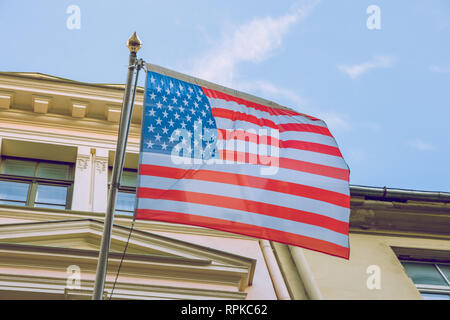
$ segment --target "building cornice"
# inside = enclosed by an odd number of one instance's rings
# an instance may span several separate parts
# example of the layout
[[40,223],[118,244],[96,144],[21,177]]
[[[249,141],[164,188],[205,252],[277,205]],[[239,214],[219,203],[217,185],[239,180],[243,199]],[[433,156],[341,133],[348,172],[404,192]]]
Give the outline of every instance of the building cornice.
[[[54,276],[16,274],[0,273],[0,297],[3,290],[9,293],[6,298],[12,299],[15,295],[20,299],[25,294],[36,293],[35,299],[42,299],[46,297],[50,299],[91,299],[93,291],[94,283],[93,279],[82,279],[81,284],[81,288],[75,289],[67,288],[67,279],[66,275]],[[134,283],[119,281],[116,285],[112,299],[114,300],[119,299],[145,300],[156,299],[211,299],[234,300],[242,300],[246,298],[246,293],[221,290],[167,286],[154,284],[145,286],[140,283]],[[113,285],[113,281],[107,277],[105,284],[105,299],[110,299]]]
[[[46,143],[56,143],[68,145],[77,145],[95,147],[101,147],[113,150],[116,146],[118,126],[114,124],[104,125],[104,122],[92,119],[84,119],[79,121],[67,122],[65,117],[58,115],[43,115],[40,121],[29,118],[29,112],[23,111],[5,112],[0,110],[0,135],[4,138],[31,141]],[[127,148],[129,151],[137,153],[139,148],[139,128],[133,125],[130,130],[129,140]]]
[[378,200],[366,200],[360,197],[353,197],[351,200],[351,207],[350,230],[354,232],[375,233],[411,235],[416,235],[441,238],[450,238],[450,203],[423,201],[406,201],[402,202]]
[[[82,95],[87,98],[101,99],[105,99],[111,102],[121,102],[124,89],[124,84],[106,84],[88,83],[37,73],[30,73],[0,72],[0,79],[4,81],[6,85],[10,85],[15,89],[21,89],[23,88],[16,86],[21,84],[27,87],[38,89],[40,89],[51,94],[56,94],[61,95],[64,91],[68,95]],[[142,102],[144,89],[138,86],[137,90],[136,99],[137,103]],[[120,99],[120,101],[108,100],[114,97]]]
[[[34,222],[27,222],[6,224],[0,225],[0,239],[6,241],[14,239],[15,242],[25,239],[30,239],[30,235],[44,232],[47,237],[64,235],[66,237],[75,234],[85,233],[89,232],[100,237],[103,230],[103,221],[98,219],[86,218],[82,219],[74,219]],[[225,264],[241,265],[249,266],[255,263],[254,259],[248,258],[214,249],[171,238],[135,228],[133,232],[133,241],[138,241],[142,244],[151,242],[165,248],[165,253],[169,247],[179,255],[183,251],[182,255],[187,258],[194,258],[200,255],[205,256],[206,252],[208,257],[216,261],[220,261]],[[130,228],[126,226],[115,224],[113,233],[123,239],[127,238]]]
[[[140,275],[142,270],[146,270],[154,277],[162,279],[176,279],[193,282],[220,283],[226,286],[234,286],[240,291],[245,290],[252,282],[256,260],[212,248],[140,230],[134,229],[132,238],[128,240],[128,253],[123,265],[123,270],[121,274],[133,277]],[[27,259],[40,268],[57,268],[66,266],[76,263],[90,274],[94,274],[98,260],[98,248],[103,230],[103,222],[90,219],[71,220],[46,222],[17,223],[0,225],[0,267],[15,265],[18,269]],[[127,227],[115,225],[113,231],[109,264],[113,270],[118,267],[121,260],[124,245],[130,231]],[[86,243],[97,244],[97,249],[74,248],[70,247],[71,239],[82,237]]]
[[[81,211],[39,208],[29,207],[21,207],[6,205],[0,205],[0,218],[28,221],[39,222],[43,222],[76,219],[93,219],[103,221],[105,214],[87,211]],[[200,235],[216,237],[234,238],[239,239],[256,240],[256,239],[238,234],[233,234],[211,229],[194,226],[176,224],[156,221],[144,220],[137,220],[134,226],[138,229],[159,232],[180,233],[185,234]],[[118,214],[114,219],[114,224],[128,227],[132,225],[132,217]]]
[[[90,84],[49,76],[43,77],[42,75],[17,73],[0,73],[0,92],[5,97],[10,97],[8,101],[6,100],[2,102],[4,112],[19,109],[34,111],[37,115],[50,113],[63,115],[68,119],[97,119],[109,123],[117,124],[118,120],[116,113],[121,110],[124,90],[123,86],[113,85]],[[134,124],[140,124],[143,102],[143,89],[138,89],[134,105],[135,109],[132,120]],[[41,101],[39,105],[33,101]],[[42,117],[38,120],[42,121]]]

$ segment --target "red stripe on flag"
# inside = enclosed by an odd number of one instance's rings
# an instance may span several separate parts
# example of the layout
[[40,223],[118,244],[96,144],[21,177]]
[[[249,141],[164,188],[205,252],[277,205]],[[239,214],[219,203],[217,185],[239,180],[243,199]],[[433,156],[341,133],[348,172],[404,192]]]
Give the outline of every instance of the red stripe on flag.
[[145,188],[143,187],[138,189],[138,198],[160,199],[201,204],[206,205],[256,213],[303,223],[318,226],[344,234],[348,234],[348,223],[341,221],[322,215],[271,204],[231,197],[195,192],[176,190],[171,190],[151,188]]
[[240,234],[252,237],[264,239],[301,247],[329,254],[334,256],[349,259],[349,248],[343,247],[333,243],[322,240],[312,238],[268,228],[248,224],[190,214],[158,210],[144,209],[137,209],[137,214],[135,218],[145,220],[153,220],[174,223],[191,225],[209,228],[227,232]]
[[322,165],[314,163],[291,159],[289,158],[280,158],[267,156],[263,156],[246,152],[242,152],[220,149],[219,153],[222,160],[226,160],[252,164],[265,165],[271,164],[271,166],[277,167],[309,173],[329,177],[346,181],[349,181],[349,177],[350,173],[349,170],[345,169]]
[[335,156],[342,157],[342,155],[339,149],[339,148],[322,144],[317,143],[300,141],[294,140],[288,140],[286,141],[280,141],[280,146],[284,148],[290,148],[308,151],[316,152],[330,155]]
[[260,135],[242,130],[237,130],[217,129],[219,133],[218,140],[232,140],[232,139],[262,144],[275,146],[281,148],[286,148],[295,149],[320,153],[331,155],[333,156],[342,157],[340,150],[336,147],[317,143],[294,140],[280,140],[273,137],[264,135]]
[[153,165],[141,164],[139,174],[144,175],[162,177],[174,179],[190,179],[236,185],[255,188],[272,191],[308,198],[325,202],[346,208],[350,208],[350,196],[344,194],[318,188],[289,182],[238,174],[221,172],[208,170],[189,170]]
[[228,101],[233,101],[241,105],[252,108],[256,110],[267,112],[271,115],[282,115],[299,116],[303,116],[315,121],[320,121],[320,119],[301,113],[296,112],[291,110],[278,108],[274,108],[263,105],[256,103],[221,92],[203,87],[202,88],[207,97],[211,98],[220,99]]
[[253,115],[248,114],[225,109],[221,108],[212,108],[212,113],[214,117],[229,119],[233,121],[245,121],[257,125],[261,127],[267,127],[278,130],[281,132],[291,131],[310,132],[324,135],[332,137],[330,131],[325,127],[308,124],[295,123],[277,124],[276,125],[274,121],[262,118],[259,118]]

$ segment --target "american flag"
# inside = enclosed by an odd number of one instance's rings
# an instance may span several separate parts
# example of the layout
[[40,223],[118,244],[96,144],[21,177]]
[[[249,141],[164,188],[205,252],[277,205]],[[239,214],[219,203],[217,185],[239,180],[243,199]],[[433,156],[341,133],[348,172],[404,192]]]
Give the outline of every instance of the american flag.
[[271,107],[243,99],[243,95],[200,85],[201,81],[185,81],[148,70],[143,111],[136,218],[199,226],[297,246],[349,259],[348,231],[350,210],[349,179],[349,169],[340,152],[335,140],[322,120],[287,109]]

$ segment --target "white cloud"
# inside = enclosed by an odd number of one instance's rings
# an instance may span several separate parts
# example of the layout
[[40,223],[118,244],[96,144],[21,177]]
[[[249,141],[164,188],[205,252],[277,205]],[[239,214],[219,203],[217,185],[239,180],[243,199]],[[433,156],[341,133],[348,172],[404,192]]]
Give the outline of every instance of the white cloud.
[[318,1],[309,1],[307,5],[294,7],[289,13],[277,18],[272,17],[256,18],[247,23],[240,25],[233,32],[224,34],[220,41],[204,55],[198,58],[191,73],[197,77],[226,86],[232,86],[236,76],[238,64],[244,62],[258,63],[268,58],[273,51],[281,46],[285,35],[293,25],[307,16]]
[[240,63],[258,63],[270,57],[274,51],[282,46],[283,38],[292,27],[310,14],[319,1],[304,1],[299,3],[286,14],[276,18],[272,17],[256,18],[235,28],[233,32],[226,34],[208,51],[196,59],[193,68],[189,73],[199,78],[246,92],[250,92],[264,98],[276,101],[280,99],[290,102],[287,106],[299,112],[309,114],[324,120],[332,132],[351,130],[351,126],[347,116],[333,111],[326,111],[322,112],[308,107],[309,103],[306,99],[288,88],[282,87],[266,80],[242,81],[238,75]]
[[450,73],[450,67],[439,66],[435,65],[431,65],[429,68],[429,69],[431,72],[440,73]]
[[285,88],[281,88],[269,82],[263,81],[254,81],[249,83],[240,82],[235,84],[235,88],[246,92],[259,93],[264,98],[274,101],[282,99],[288,102],[288,103],[284,105],[298,112],[308,114],[324,121],[332,133],[347,131],[352,130],[352,127],[348,115],[330,110],[326,111],[322,111],[315,107],[312,107],[310,102],[293,91]]
[[269,82],[263,81],[253,81],[255,82],[243,83],[237,83],[236,88],[243,91],[254,92],[260,93],[262,97],[272,100],[279,100],[277,98],[285,100],[290,102],[286,106],[297,111],[298,112],[308,114],[324,121],[332,133],[347,131],[352,129],[349,118],[346,114],[341,113],[329,110],[330,111],[321,111],[314,107],[312,107],[310,102],[293,91],[285,88],[281,88]]
[[420,151],[431,151],[435,149],[434,146],[420,139],[416,139],[408,141],[408,145],[411,147]]
[[289,89],[280,87],[270,82],[266,81],[257,80],[250,82],[238,82],[233,86],[237,89],[242,91],[258,93],[264,98],[272,100],[285,99],[289,101],[293,104],[293,107],[299,107],[304,108],[308,102],[304,98],[300,97],[297,93]]
[[391,56],[377,55],[370,60],[366,62],[360,64],[350,65],[339,65],[337,68],[345,73],[353,79],[355,79],[365,73],[373,69],[382,68],[388,68],[393,66],[395,59]]

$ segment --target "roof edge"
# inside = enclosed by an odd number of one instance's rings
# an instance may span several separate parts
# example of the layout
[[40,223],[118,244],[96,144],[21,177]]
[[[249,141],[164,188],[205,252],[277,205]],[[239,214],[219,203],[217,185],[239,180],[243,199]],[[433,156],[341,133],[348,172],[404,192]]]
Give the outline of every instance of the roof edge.
[[350,192],[351,196],[362,196],[381,199],[392,200],[400,200],[404,201],[411,200],[450,203],[450,193],[446,192],[424,191],[382,187],[384,188],[376,187],[354,185],[350,185]]
[[[78,81],[66,78],[60,77],[38,72],[14,72],[0,71],[0,75],[7,76],[23,78],[37,80],[49,81],[54,82],[74,84],[86,86],[97,87],[106,89],[125,90],[125,84],[116,84],[110,83],[112,84],[102,83],[93,83]],[[145,88],[138,86],[137,89],[138,92],[143,92]]]

